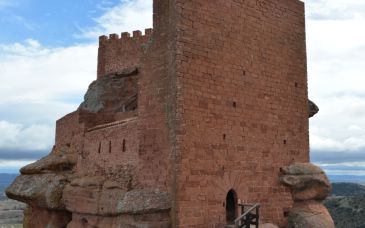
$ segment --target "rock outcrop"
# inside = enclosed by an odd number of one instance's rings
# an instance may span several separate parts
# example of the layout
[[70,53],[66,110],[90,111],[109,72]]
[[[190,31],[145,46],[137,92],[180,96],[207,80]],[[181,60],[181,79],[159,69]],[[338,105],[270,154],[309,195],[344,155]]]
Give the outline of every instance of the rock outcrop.
[[71,219],[71,213],[65,210],[66,208],[62,200],[64,187],[74,178],[73,171],[77,158],[76,150],[69,145],[65,145],[60,147],[54,147],[50,154],[36,162],[26,166],[20,170],[22,175],[18,176],[12,184],[12,185],[7,188],[6,193],[8,197],[28,204],[28,208],[25,210],[23,223],[25,228],[40,227],[49,227],[56,228],[65,227]]
[[82,102],[79,108],[80,109],[93,113],[97,113],[101,111],[106,112],[110,112],[114,113],[122,111],[124,112],[128,111],[132,111],[136,110],[137,106],[137,95],[138,91],[137,85],[138,81],[137,76],[138,72],[138,68],[134,67],[132,68],[128,68],[121,71],[106,75],[97,80],[93,81],[90,85],[84,97],[84,102]]
[[[170,227],[170,218],[171,198],[169,193],[141,186],[138,182],[138,170],[136,166],[138,150],[137,144],[132,142],[138,138],[135,134],[136,121],[138,69],[134,67],[111,74],[102,77],[91,83],[82,103],[77,111],[66,116],[57,122],[56,137],[56,144],[49,155],[37,161],[22,168],[20,174],[6,191],[8,197],[28,204],[23,222],[25,228],[40,228],[119,227]],[[102,142],[107,136],[109,141]]]
[[331,185],[323,170],[317,166],[309,163],[297,163],[281,169],[282,176],[280,177],[280,181],[291,188],[294,203],[293,208],[290,210],[289,215],[288,227],[291,228],[335,228],[334,223],[328,211],[322,203],[322,201],[331,193]]
[[58,148],[54,147],[50,154],[36,162],[28,165],[20,169],[21,174],[27,175],[38,174],[42,174],[62,172],[71,172],[77,161],[76,148],[71,148],[70,145],[65,145]]
[[[101,177],[85,177],[78,179],[76,179],[65,188],[63,196],[63,201],[66,206],[67,210],[81,214],[85,214],[109,216],[116,216],[122,214],[135,214],[152,213],[169,210],[170,208],[170,198],[168,193],[142,189],[128,189],[121,186],[118,182],[114,182],[100,176]],[[75,200],[77,200],[78,204],[74,204]]]
[[7,193],[8,197],[27,203],[29,205],[36,207],[45,208],[53,210],[60,210],[65,209],[65,205],[61,202],[63,191],[63,189],[68,182],[67,176],[56,174],[40,174],[38,175],[22,175],[16,178],[13,184],[7,189]]
[[313,117],[315,115],[319,112],[319,108],[318,107],[313,101],[309,100],[308,101],[308,110],[309,118]]

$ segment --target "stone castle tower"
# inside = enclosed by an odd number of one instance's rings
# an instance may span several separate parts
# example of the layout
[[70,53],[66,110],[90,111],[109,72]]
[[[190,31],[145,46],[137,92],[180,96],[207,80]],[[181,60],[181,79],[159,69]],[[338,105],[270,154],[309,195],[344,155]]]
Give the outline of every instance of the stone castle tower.
[[239,216],[238,203],[260,203],[260,221],[286,226],[289,209],[294,205],[290,188],[279,182],[280,169],[292,163],[309,163],[308,112],[304,3],[297,0],[153,0],[153,29],[146,29],[144,35],[138,30],[131,35],[127,33],[100,36],[97,78],[90,86],[79,109],[57,121],[55,145],[50,155],[35,163],[22,168],[21,174],[7,192],[8,196],[28,203],[24,227],[69,227],[223,227]]

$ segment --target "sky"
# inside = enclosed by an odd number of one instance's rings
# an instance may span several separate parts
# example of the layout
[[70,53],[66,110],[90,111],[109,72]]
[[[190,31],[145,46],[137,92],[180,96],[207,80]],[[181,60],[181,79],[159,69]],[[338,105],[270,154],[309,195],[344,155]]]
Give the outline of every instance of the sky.
[[[97,41],[99,35],[152,28],[152,0],[62,0],[57,1],[41,0],[0,0],[0,168],[0,172],[16,172],[19,168],[48,154],[54,142],[55,121],[78,107],[88,86],[96,77]],[[309,97],[319,106],[320,112],[310,120],[311,161],[321,166],[331,175],[365,175],[365,18],[365,0],[305,0],[306,8],[306,19]]]

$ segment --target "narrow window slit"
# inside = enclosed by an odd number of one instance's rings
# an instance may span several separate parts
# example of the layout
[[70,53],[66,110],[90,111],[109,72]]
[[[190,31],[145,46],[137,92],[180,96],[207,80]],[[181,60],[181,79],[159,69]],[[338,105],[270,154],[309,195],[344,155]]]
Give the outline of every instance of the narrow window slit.
[[99,155],[101,152],[101,142],[99,142],[98,151]]
[[122,147],[122,151],[125,152],[126,150],[126,141],[127,140],[123,139]]
[[112,148],[112,144],[110,140],[109,142],[109,153],[111,153]]

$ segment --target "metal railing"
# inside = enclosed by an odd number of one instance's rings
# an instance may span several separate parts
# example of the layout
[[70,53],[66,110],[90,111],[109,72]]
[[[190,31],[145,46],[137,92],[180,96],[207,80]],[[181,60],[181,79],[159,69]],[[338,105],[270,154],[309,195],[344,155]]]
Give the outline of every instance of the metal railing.
[[[235,226],[235,228],[250,228],[251,225],[255,225],[256,227],[257,228],[259,227],[259,212],[260,204],[256,203],[257,204],[239,204],[239,205],[241,208],[241,214],[238,218],[234,220]],[[246,212],[245,207],[249,207],[249,208]]]

